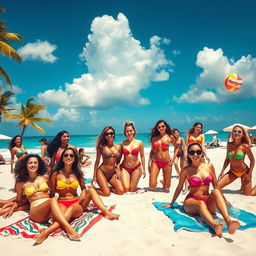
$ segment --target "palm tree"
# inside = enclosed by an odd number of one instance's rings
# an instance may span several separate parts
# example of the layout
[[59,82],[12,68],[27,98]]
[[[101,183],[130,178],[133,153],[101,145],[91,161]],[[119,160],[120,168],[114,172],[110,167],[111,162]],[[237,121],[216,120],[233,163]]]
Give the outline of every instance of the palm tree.
[[[22,38],[19,34],[7,32],[6,29],[5,25],[3,20],[0,20],[0,55],[3,55],[8,57],[19,62],[23,61],[22,60],[18,53],[8,44],[11,42],[16,41],[20,41],[23,39]],[[11,86],[12,84],[9,76],[5,71],[1,65],[0,67],[0,76],[2,76],[4,77],[7,84]],[[0,12],[4,12],[5,10],[4,8],[0,8]]]
[[8,105],[12,104],[12,102],[10,102],[10,97],[14,95],[14,93],[10,91],[6,91],[2,93],[0,93],[0,123],[2,119],[2,114],[4,113],[8,113],[10,111],[15,110],[17,109],[9,108],[8,109]]
[[32,102],[35,99],[31,97],[27,101],[25,107],[22,103],[21,106],[20,112],[19,114],[9,113],[5,113],[5,120],[13,120],[17,119],[20,120],[17,125],[18,127],[23,126],[21,136],[23,136],[25,131],[29,124],[30,124],[34,127],[41,133],[45,133],[44,129],[37,125],[35,122],[40,122],[45,121],[51,124],[51,120],[47,118],[43,117],[36,117],[39,111],[45,109],[45,105],[39,105]]

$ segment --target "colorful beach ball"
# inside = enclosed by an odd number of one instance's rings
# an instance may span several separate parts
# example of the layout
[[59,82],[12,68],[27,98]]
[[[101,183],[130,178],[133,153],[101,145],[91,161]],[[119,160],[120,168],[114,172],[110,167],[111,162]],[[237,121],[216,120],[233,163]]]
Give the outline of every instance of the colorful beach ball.
[[224,85],[226,89],[231,91],[235,91],[241,88],[243,81],[241,77],[238,74],[232,73],[226,76],[224,81]]

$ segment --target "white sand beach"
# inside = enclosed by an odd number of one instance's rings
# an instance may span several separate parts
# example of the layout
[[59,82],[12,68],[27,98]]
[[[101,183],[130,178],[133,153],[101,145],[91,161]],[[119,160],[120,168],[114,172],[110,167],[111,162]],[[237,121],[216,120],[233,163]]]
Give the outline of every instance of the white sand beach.
[[[6,256],[25,255],[59,255],[63,256],[68,255],[101,255],[105,256],[128,255],[169,255],[216,255],[240,255],[249,256],[254,255],[256,251],[255,246],[256,228],[247,229],[242,231],[238,230],[234,235],[223,233],[223,237],[219,238],[207,232],[192,232],[185,230],[175,232],[171,221],[151,204],[156,201],[169,202],[172,197],[178,181],[176,172],[173,168],[172,183],[170,193],[160,192],[147,192],[140,194],[118,196],[114,195],[103,199],[106,205],[116,205],[114,212],[121,215],[119,220],[115,221],[110,221],[103,218],[84,234],[80,242],[73,242],[63,237],[50,237],[42,244],[38,246],[33,246],[33,239],[18,238],[17,236],[0,237],[0,242],[1,254]],[[245,196],[239,193],[240,181],[236,181],[224,189],[224,194],[233,206],[256,214],[256,197]],[[9,165],[2,165],[0,168],[0,199],[6,199],[11,197],[15,194],[9,190],[14,185],[14,180],[11,174]],[[224,147],[215,149],[207,149],[208,155],[215,168],[217,176],[219,174],[225,157],[226,150]],[[11,218],[7,219],[0,218],[0,228],[15,222],[28,215],[24,212],[15,212]],[[140,188],[148,187],[148,173],[146,178],[140,180],[139,185]],[[92,177],[93,164],[86,171],[86,177]],[[184,200],[185,196],[181,194],[176,202],[180,203]],[[256,182],[256,173],[254,169],[253,178],[253,186]],[[255,157],[256,155],[256,147],[251,148]],[[159,181],[158,188],[162,187]],[[163,177],[159,174],[159,180]],[[149,155],[146,154],[146,161]]]

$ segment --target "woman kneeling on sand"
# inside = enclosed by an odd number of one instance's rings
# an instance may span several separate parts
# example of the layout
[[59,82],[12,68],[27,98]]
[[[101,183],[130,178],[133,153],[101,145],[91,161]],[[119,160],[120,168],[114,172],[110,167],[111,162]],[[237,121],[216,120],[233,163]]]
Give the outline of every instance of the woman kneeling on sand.
[[[237,125],[233,127],[231,136],[229,141],[227,145],[227,152],[226,156],[220,176],[219,174],[218,188],[221,189],[231,183],[238,178],[241,178],[242,185],[241,189],[244,195],[256,196],[256,186],[252,189],[252,172],[255,164],[255,160],[250,147],[251,144],[250,139],[248,134],[243,127]],[[245,164],[244,160],[246,155],[248,156],[250,163],[249,167]],[[225,175],[224,172],[226,168],[227,168],[230,163],[230,169]]]
[[70,240],[79,240],[80,237],[69,224],[61,210],[55,198],[50,198],[49,191],[48,181],[48,177],[49,176],[45,175],[46,171],[44,163],[40,156],[31,154],[27,156],[19,162],[19,165],[15,168],[16,186],[16,191],[17,193],[16,202],[20,205],[24,204],[22,198],[24,193],[30,204],[30,208],[29,213],[32,220],[39,223],[44,223],[48,221],[52,218],[58,222],[66,231],[67,235]]
[[[167,208],[171,208],[178,197],[182,189],[184,183],[187,178],[190,188],[190,192],[186,197],[184,201],[184,210],[188,213],[194,215],[201,215],[204,220],[211,226],[218,237],[222,237],[222,230],[224,225],[215,221],[212,215],[218,209],[222,215],[227,225],[228,231],[230,234],[234,234],[236,230],[241,224],[237,221],[233,221],[230,217],[227,209],[225,200],[220,190],[216,189],[217,181],[214,168],[212,164],[202,162],[201,159],[203,157],[203,153],[202,146],[198,143],[192,143],[188,146],[187,155],[188,153],[187,159],[188,165],[182,170],[180,174],[179,183],[176,189],[172,200],[170,204],[162,206]],[[208,191],[211,182],[214,188],[212,192]]]
[[[123,155],[123,161],[120,166],[121,170],[121,176],[122,182],[124,186],[125,192],[134,192],[137,190],[137,186],[141,175],[146,176],[145,168],[144,146],[141,140],[135,140],[136,131],[134,123],[130,121],[126,121],[124,125],[124,134],[127,138],[127,140],[121,142],[121,159]],[[141,163],[139,160],[139,155],[140,153]]]
[[[82,171],[78,168],[78,164],[79,160],[75,150],[72,148],[67,148],[62,152],[61,157],[55,169],[51,174],[50,179],[50,193],[51,197],[54,197],[56,192],[58,193],[58,204],[65,216],[68,221],[73,218],[77,218],[81,216],[88,206],[91,201],[104,213],[105,218],[112,220],[114,219],[118,219],[120,216],[111,212],[105,207],[96,190],[92,187],[86,189],[83,177]],[[42,243],[46,239],[48,235],[60,227],[59,222],[55,222],[48,228],[43,231],[37,238],[37,243]],[[81,197],[79,198],[77,191],[79,187],[82,191]]]

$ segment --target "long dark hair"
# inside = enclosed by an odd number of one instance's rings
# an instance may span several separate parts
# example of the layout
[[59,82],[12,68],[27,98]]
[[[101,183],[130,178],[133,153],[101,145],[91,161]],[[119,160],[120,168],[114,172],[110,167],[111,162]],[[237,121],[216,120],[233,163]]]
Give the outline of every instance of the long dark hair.
[[160,123],[164,123],[166,127],[166,134],[171,135],[172,135],[172,131],[171,128],[167,122],[163,120],[159,120],[151,130],[150,136],[150,140],[152,143],[152,139],[155,137],[159,136],[160,134],[161,133],[157,130],[159,129],[157,128]]
[[11,152],[11,149],[16,146],[15,142],[16,138],[20,137],[21,139],[21,145],[22,143],[22,137],[19,135],[17,135],[13,137],[9,143],[9,146],[8,147]]
[[189,145],[187,149],[187,161],[188,165],[192,164],[192,161],[189,156],[189,152],[191,147],[196,145],[196,146],[200,147],[200,148],[202,152],[203,155],[202,145],[196,142],[194,142],[190,144]]
[[97,139],[96,147],[97,151],[100,147],[101,146],[105,146],[107,145],[107,141],[105,137],[105,134],[108,130],[112,129],[114,133],[114,138],[112,139],[115,139],[115,129],[111,126],[108,126],[104,127],[104,128],[101,133]]
[[55,168],[51,173],[50,176],[52,176],[52,174],[56,172],[59,173],[63,168],[64,170],[64,163],[63,159],[64,155],[67,150],[71,150],[73,152],[74,156],[74,161],[72,165],[72,171],[75,175],[79,182],[82,177],[83,177],[83,173],[78,166],[78,163],[79,161],[77,152],[73,149],[73,148],[69,147],[65,149],[64,150],[61,155],[61,157],[57,164]]
[[33,157],[37,158],[38,162],[38,166],[37,175],[44,175],[47,171],[46,167],[44,162],[40,156],[36,154],[30,154],[28,155],[20,161],[18,162],[17,166],[14,170],[16,182],[24,182],[28,181],[29,175],[27,168],[27,163],[29,159]]
[[195,123],[194,124],[192,128],[190,128],[190,130],[188,132],[189,135],[193,134],[196,126],[199,125],[201,125],[201,130],[200,134],[204,133],[203,132],[203,124],[201,122],[197,122]]
[[48,145],[47,147],[47,151],[49,155],[49,157],[51,157],[55,154],[54,153],[58,151],[58,149],[61,145],[61,138],[65,133],[70,134],[67,131],[63,130],[64,131],[60,131]]

